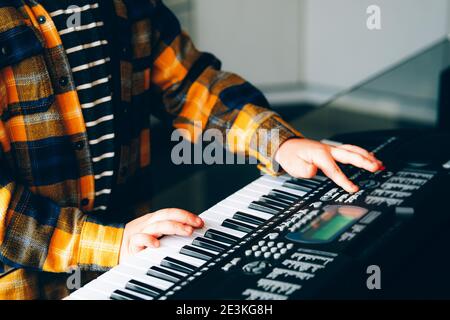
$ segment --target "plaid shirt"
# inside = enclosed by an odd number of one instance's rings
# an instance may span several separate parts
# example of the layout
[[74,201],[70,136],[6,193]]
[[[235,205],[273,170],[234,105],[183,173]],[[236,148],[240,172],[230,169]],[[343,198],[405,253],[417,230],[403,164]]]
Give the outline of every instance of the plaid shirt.
[[[33,288],[38,285],[35,275],[44,272],[60,273],[68,271],[71,266],[78,266],[85,270],[107,270],[117,264],[124,226],[99,221],[92,211],[95,198],[94,178],[85,125],[69,65],[57,31],[51,18],[42,6],[31,0],[0,0],[0,158],[0,298],[38,298]],[[267,101],[259,91],[237,75],[220,71],[220,62],[210,54],[198,52],[187,35],[181,31],[177,18],[158,0],[114,0],[119,51],[120,75],[119,110],[115,116],[131,124],[127,132],[121,132],[119,168],[127,168],[127,175],[117,179],[120,185],[150,165],[150,114],[163,114],[168,117],[174,127],[189,130],[192,140],[197,140],[195,126],[205,129],[216,128],[227,134],[226,147],[235,152],[258,158],[263,170],[273,173],[273,146],[269,144],[262,150],[256,146],[262,129],[279,129],[279,144],[300,134],[283,121],[277,114],[269,110]],[[245,143],[235,143],[237,135]]]

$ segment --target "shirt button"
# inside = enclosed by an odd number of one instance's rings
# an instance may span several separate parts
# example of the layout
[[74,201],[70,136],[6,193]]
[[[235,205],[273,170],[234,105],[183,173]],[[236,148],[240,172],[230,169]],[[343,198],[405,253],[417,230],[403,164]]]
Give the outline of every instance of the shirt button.
[[74,146],[77,151],[81,151],[84,148],[85,144],[83,141],[80,141],[76,142]]
[[83,200],[82,198],[81,204],[83,207],[88,205],[89,203],[89,199],[85,198]]
[[63,76],[61,78],[60,76],[59,83],[61,87],[66,87],[69,81],[68,78],[69,77]]
[[10,51],[8,47],[6,46],[2,46],[0,50],[1,55],[4,56],[8,56],[10,53]]
[[46,19],[45,16],[41,16],[43,15],[39,16],[38,16],[37,20],[39,24],[43,24],[46,23]]

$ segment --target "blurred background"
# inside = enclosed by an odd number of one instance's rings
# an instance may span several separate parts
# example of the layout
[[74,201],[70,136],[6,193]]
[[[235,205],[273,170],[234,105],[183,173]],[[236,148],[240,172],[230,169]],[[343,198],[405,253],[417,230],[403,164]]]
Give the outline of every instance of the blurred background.
[[[200,49],[214,53],[222,60],[224,69],[238,73],[262,89],[275,108],[296,107],[296,111],[322,105],[338,94],[350,89],[414,56],[445,38],[450,32],[450,0],[338,0],[178,0],[164,0],[175,12]],[[359,113],[368,113],[403,121],[410,121],[429,124],[436,120],[436,81],[427,81],[441,70],[436,61],[446,61],[450,58],[444,49],[416,62],[413,68],[409,67],[388,79],[364,89],[358,95],[333,106]],[[377,4],[381,9],[382,30],[370,31],[366,26],[367,6]]]
[[[450,71],[450,0],[214,0],[163,0],[178,16],[184,29],[188,31],[199,49],[213,53],[223,61],[223,69],[238,73],[262,89],[274,108],[307,137],[319,140],[343,133],[374,130],[437,127],[441,92],[450,92],[450,84],[439,90],[441,76],[445,69]],[[201,212],[255,179],[259,174],[254,165],[227,166],[223,165],[173,165],[170,158],[174,143],[168,143],[173,129],[156,123],[153,129],[152,184],[154,209],[169,207],[180,207],[196,212]],[[381,30],[370,31],[367,27],[367,8],[374,4],[381,8]],[[450,116],[447,116],[447,128],[450,129]]]

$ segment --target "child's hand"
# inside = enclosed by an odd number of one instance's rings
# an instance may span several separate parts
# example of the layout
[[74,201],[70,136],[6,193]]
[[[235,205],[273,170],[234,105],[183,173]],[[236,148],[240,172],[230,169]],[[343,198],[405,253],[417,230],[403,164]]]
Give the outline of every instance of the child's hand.
[[194,228],[202,228],[204,224],[200,218],[193,214],[181,209],[165,209],[145,215],[128,223],[125,227],[120,254],[120,259],[121,263],[127,257],[135,254],[143,250],[148,247],[159,247],[160,244],[158,238],[164,235],[173,235],[188,236],[192,235]]
[[345,164],[350,164],[367,170],[373,172],[380,170],[383,166],[382,162],[375,158],[375,156],[362,148],[350,145],[344,145],[337,147],[326,145],[316,141],[305,139],[291,139],[282,144],[275,156],[275,159],[287,173],[296,178],[312,178],[317,174],[317,170],[321,169],[323,173],[348,192],[352,193],[356,192],[360,189],[345,176],[335,161]]

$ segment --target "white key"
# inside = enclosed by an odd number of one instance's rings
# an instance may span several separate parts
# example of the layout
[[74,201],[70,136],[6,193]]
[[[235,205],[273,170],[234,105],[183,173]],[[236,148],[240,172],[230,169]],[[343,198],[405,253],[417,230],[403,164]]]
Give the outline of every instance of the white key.
[[182,238],[182,237],[177,238],[175,237],[164,237],[164,238],[160,240],[161,245],[165,247],[166,246],[176,249],[180,250],[183,246],[188,245],[192,243],[193,238],[189,237]]
[[151,266],[158,265],[162,259],[158,256],[154,256],[154,260],[150,260],[150,258],[145,259],[135,256],[129,258],[122,262],[121,266],[122,265],[134,268],[140,270],[140,271],[145,273]]
[[217,212],[218,210],[218,208],[225,206],[233,208],[237,210],[247,207],[250,203],[251,201],[242,202],[238,202],[233,200],[226,200],[214,206],[205,212],[206,215],[208,211],[209,212],[213,211]]
[[[137,293],[132,292],[126,289],[122,285],[123,281],[121,277],[112,277],[110,272],[106,272],[104,278],[100,276],[97,280],[90,283],[84,287],[91,290],[99,292],[103,295],[110,297],[112,293],[116,290],[121,290],[125,292],[136,296],[137,297],[147,300],[152,300],[151,298]],[[106,281],[102,280],[106,277]]]
[[285,181],[289,179],[289,177],[285,176],[274,177],[272,176],[266,175],[257,180],[258,181],[270,184],[281,184],[285,182]]
[[84,287],[80,289],[71,294],[66,300],[110,300],[109,295],[108,293],[104,292],[102,292],[94,291],[86,287]]
[[253,183],[244,188],[246,190],[263,195],[263,194],[267,194],[272,190],[275,188],[263,185],[262,185],[255,183]]
[[149,256],[153,256],[154,259],[156,257],[154,256],[159,256],[162,260],[167,256],[175,258],[175,259],[183,261],[197,267],[199,267],[205,263],[203,260],[187,256],[179,253],[179,249],[170,248],[168,247],[164,247],[164,250],[157,250],[149,248],[144,250],[142,253],[140,253],[139,257],[144,259]]
[[225,206],[236,208],[238,210],[242,208],[246,208],[253,200],[252,200],[248,198],[238,197],[236,197],[232,199],[228,199],[209,209],[208,211],[211,211],[218,207]]
[[129,279],[125,284],[130,280],[134,279],[135,280],[148,284],[160,289],[165,290],[166,290],[172,286],[174,284],[171,282],[167,281],[151,276],[137,272],[133,269],[125,266],[118,266],[118,267],[111,270],[111,274],[113,275],[117,273],[129,278]]
[[240,196],[248,199],[251,201],[255,200],[266,194],[266,192],[258,192],[254,190],[248,189],[243,189],[236,194]]
[[218,224],[221,225],[223,221],[229,218],[229,216],[223,215],[219,212],[215,211],[208,211],[203,214],[203,218],[214,221]]
[[[246,209],[240,209],[241,212],[246,213],[253,216],[261,218],[265,220],[269,220],[274,216],[263,212],[258,211],[248,208],[244,208]],[[229,215],[233,216],[237,211],[231,208],[227,207],[221,207],[220,210],[223,214],[228,216]]]
[[268,177],[264,177],[259,179],[255,182],[258,184],[268,186],[272,188],[274,188],[283,184],[286,181],[275,179],[269,179]]

